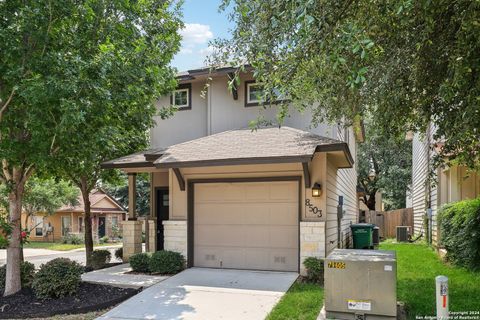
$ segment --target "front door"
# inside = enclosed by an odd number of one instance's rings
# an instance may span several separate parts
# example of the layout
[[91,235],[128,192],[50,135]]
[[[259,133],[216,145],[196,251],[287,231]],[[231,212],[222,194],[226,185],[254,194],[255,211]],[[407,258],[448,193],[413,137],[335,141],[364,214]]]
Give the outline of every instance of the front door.
[[105,236],[105,221],[106,223],[105,217],[99,217],[98,220],[98,234],[99,238],[101,238]]
[[157,227],[157,251],[164,250],[164,231],[163,220],[169,220],[169,192],[168,188],[156,188],[156,205]]

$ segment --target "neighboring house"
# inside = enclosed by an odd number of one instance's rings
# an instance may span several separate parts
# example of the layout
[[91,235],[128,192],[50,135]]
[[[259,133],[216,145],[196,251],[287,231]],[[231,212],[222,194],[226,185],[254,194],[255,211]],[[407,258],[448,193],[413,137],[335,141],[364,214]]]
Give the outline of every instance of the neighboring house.
[[[277,109],[260,106],[257,98],[261,86],[253,81],[251,72],[241,73],[241,84],[230,92],[227,84],[233,68],[220,68],[210,74],[208,69],[191,70],[178,76],[179,86],[171,95],[161,98],[157,104],[159,109],[174,104],[180,109],[169,119],[154,118],[157,124],[151,131],[151,149],[146,151],[103,163],[104,168],[120,168],[129,174],[129,203],[135,203],[135,173],[148,171],[151,175],[151,214],[147,239],[149,251],[172,250],[185,254],[188,266],[268,270],[301,271],[303,259],[309,256],[324,257],[337,246],[344,247],[350,243],[350,224],[357,222],[358,211],[355,162],[357,141],[363,140],[362,130],[322,124],[315,128],[310,128],[312,115],[306,111],[303,115],[292,109],[281,128],[267,127],[252,131],[248,126],[249,122],[261,116],[268,120],[275,120]],[[142,222],[134,221],[135,207],[129,205],[129,217],[133,220],[124,222],[124,258],[141,250],[140,235]],[[343,212],[338,225],[337,212]],[[205,83],[211,78],[207,90]],[[206,89],[206,94],[202,97],[201,92]]]
[[[29,241],[56,241],[68,234],[76,234],[83,238],[84,230],[84,203],[82,197],[79,196],[77,205],[73,207],[69,206],[64,206],[52,215],[38,214],[27,218],[25,213],[22,214],[22,224],[27,222],[25,225],[31,230]],[[98,239],[106,235],[111,238],[118,237],[117,231],[121,226],[121,222],[125,220],[126,210],[114,199],[101,190],[94,190],[90,195],[91,206],[92,224],[94,239]]]
[[412,150],[413,154],[412,159],[412,182],[411,201],[414,212],[414,233],[418,235],[423,234],[429,242],[436,246],[439,244],[440,236],[437,223],[438,210],[446,203],[467,199],[472,199],[480,195],[480,174],[476,173],[468,172],[466,168],[457,166],[443,168],[439,168],[434,171],[434,177],[429,181],[428,177],[431,170],[431,161],[436,153],[435,146],[440,147],[433,140],[434,129],[431,125],[425,134],[415,134],[413,137]]

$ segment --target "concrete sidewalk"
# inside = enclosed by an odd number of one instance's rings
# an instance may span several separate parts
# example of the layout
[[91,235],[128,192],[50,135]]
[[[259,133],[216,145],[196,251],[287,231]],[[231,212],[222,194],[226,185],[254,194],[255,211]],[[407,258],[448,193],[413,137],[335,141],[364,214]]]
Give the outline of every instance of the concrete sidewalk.
[[[25,260],[34,263],[35,267],[38,268],[43,264],[47,262],[56,258],[68,258],[77,262],[84,265],[86,260],[85,249],[81,248],[67,251],[57,251],[45,249],[35,248],[24,248],[24,254]],[[94,250],[99,249],[106,249],[110,251],[112,256],[111,262],[118,262],[114,255],[115,249],[121,246],[116,245],[112,245],[114,246],[96,247],[95,246]],[[6,264],[6,250],[2,249],[0,252],[0,265]]]
[[268,314],[297,278],[299,274],[292,272],[273,272],[238,270],[232,270],[200,268],[190,268],[180,273],[150,287],[114,308],[98,319],[147,319],[176,320],[180,319],[191,320],[221,319],[236,320],[264,320]]
[[136,274],[128,274],[132,269],[128,263],[116,266],[86,273],[82,275],[82,280],[86,282],[109,285],[126,288],[132,288],[149,287],[170,277],[167,276]]

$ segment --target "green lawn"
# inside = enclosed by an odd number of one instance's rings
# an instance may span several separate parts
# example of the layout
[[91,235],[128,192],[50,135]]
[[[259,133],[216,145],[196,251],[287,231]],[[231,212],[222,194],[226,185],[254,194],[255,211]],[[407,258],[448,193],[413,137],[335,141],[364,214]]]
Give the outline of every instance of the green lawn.
[[389,250],[395,250],[397,253],[398,280],[397,285],[398,300],[405,302],[407,309],[409,319],[414,319],[416,315],[420,316],[425,315],[435,315],[435,277],[438,275],[446,275],[449,279],[450,306],[450,311],[480,311],[480,273],[474,273],[462,268],[451,266],[443,263],[432,249],[423,244],[397,244],[390,242],[385,242],[380,245],[380,249]]
[[[83,244],[76,245],[72,244],[64,244],[56,242],[31,242],[29,243],[24,245],[24,248],[38,248],[51,250],[62,251],[68,251],[81,248],[84,248],[85,245]],[[105,243],[101,244],[96,244],[95,247],[107,246],[116,245],[116,243]]]
[[268,316],[266,320],[289,320],[293,319],[304,320],[315,320],[317,317],[323,304],[323,288],[315,284],[302,283],[296,282],[282,298],[278,304],[274,308]]

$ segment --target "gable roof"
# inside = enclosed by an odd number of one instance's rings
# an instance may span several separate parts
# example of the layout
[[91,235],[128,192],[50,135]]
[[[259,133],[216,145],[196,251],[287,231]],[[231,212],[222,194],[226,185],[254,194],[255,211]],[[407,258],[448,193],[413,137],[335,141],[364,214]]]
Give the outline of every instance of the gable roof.
[[167,148],[145,151],[141,157],[137,154],[106,162],[101,165],[105,168],[124,168],[141,166],[150,161],[148,166],[160,168],[172,168],[250,164],[309,162],[316,152],[334,152],[341,153],[346,163],[344,167],[353,167],[353,160],[348,145],[342,141],[321,136],[305,131],[283,126],[262,128],[256,130],[246,129],[231,130],[207,136],[171,146]]
[[[121,213],[126,212],[126,209],[117,202],[114,198],[110,196],[101,189],[96,189],[91,192],[89,196],[91,207],[91,212],[95,213],[110,212],[116,212]],[[77,205],[73,206],[66,205],[60,208],[57,212],[84,212],[84,203],[83,198],[80,194],[77,200]],[[109,207],[103,207],[96,205],[106,199],[110,205]]]
[[340,150],[348,151],[348,146],[344,142],[288,127],[269,127],[255,130],[247,129],[231,130],[178,144],[166,149],[162,156],[153,162],[155,166],[161,168],[186,167],[220,165],[300,162],[307,162],[311,160],[315,152]]

